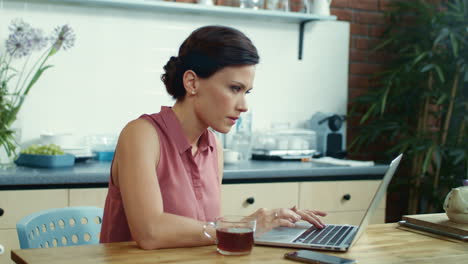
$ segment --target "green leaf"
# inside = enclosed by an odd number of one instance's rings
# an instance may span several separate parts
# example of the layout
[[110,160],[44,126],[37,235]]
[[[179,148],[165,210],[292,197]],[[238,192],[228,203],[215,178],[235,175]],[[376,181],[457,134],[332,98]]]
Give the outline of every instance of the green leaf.
[[382,98],[381,105],[380,113],[381,115],[384,114],[386,106],[386,104],[388,96],[390,89],[391,81],[387,86],[385,90],[384,94]]
[[375,103],[371,105],[371,106],[361,119],[360,122],[360,124],[362,124],[367,121],[376,107],[376,104]]
[[391,38],[388,39],[382,42],[373,49],[372,48],[371,52],[375,52],[382,49],[382,48],[386,47],[392,43],[393,41],[393,39]]
[[38,80],[44,71],[54,66],[50,65],[47,65],[39,69],[38,70],[33,77],[29,83],[24,93],[24,95],[26,95],[28,94],[30,89]]
[[434,66],[438,75],[439,79],[442,83],[445,83],[445,78],[443,73],[442,70],[439,65],[436,65]]
[[436,105],[440,105],[448,98],[447,94],[442,94],[442,96],[440,96],[436,102]]
[[419,54],[413,62],[413,65],[415,65],[425,57],[426,57],[428,53],[426,52],[422,52],[424,53]]
[[453,154],[455,154],[455,159],[453,160],[453,164],[456,165],[460,163],[460,162],[466,158],[466,155],[464,151],[460,150]]
[[448,28],[447,29],[446,27],[442,29],[437,37],[434,41],[433,46],[435,46],[449,35],[450,32]]
[[458,57],[458,43],[456,39],[456,36],[452,33],[450,33],[450,40],[452,45],[452,49],[454,57]]
[[421,72],[426,72],[433,68],[434,68],[434,64],[429,64],[425,66],[421,69]]

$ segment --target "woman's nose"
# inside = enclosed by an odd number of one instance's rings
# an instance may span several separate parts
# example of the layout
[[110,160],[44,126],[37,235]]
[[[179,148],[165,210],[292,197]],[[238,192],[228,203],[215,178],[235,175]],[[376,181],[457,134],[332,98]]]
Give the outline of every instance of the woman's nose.
[[241,112],[247,112],[248,110],[248,106],[247,101],[245,97],[246,96],[242,96],[241,100],[240,101],[237,105],[237,110]]

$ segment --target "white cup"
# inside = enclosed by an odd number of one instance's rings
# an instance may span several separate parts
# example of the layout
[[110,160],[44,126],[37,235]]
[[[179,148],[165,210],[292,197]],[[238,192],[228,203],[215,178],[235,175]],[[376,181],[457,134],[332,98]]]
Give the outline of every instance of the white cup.
[[242,156],[240,152],[235,151],[228,149],[224,149],[223,153],[224,155],[224,163],[231,164],[239,162],[242,158]]

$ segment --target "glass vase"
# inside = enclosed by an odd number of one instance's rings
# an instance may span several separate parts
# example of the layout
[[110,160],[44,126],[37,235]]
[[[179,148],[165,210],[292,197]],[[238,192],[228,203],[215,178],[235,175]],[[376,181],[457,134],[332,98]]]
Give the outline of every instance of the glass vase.
[[6,150],[3,146],[0,146],[0,169],[6,169],[11,168],[16,166],[14,162],[18,155],[19,155],[20,147],[19,143],[21,139],[21,128],[19,120],[17,120],[11,125],[11,130],[13,130],[14,136],[14,143],[16,147],[15,151],[11,153],[9,156]]

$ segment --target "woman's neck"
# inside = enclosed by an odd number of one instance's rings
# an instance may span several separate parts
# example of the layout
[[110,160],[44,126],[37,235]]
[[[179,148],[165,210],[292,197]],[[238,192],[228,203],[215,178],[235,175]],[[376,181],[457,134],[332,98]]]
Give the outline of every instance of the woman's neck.
[[202,125],[197,117],[193,108],[193,105],[185,101],[186,100],[181,101],[177,100],[172,109],[179,121],[182,127],[183,132],[192,146],[192,149],[196,149],[198,146],[198,142],[200,137],[207,128],[207,127]]

